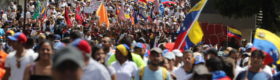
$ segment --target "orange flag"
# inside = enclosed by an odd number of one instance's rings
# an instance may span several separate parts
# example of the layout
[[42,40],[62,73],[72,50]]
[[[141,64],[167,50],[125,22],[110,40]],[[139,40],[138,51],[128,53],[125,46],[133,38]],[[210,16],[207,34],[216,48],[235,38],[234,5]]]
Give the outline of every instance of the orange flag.
[[99,25],[104,24],[102,23],[106,23],[106,26],[109,27],[110,25],[109,18],[108,20],[107,10],[103,3],[102,2],[96,12],[96,14],[99,18]]

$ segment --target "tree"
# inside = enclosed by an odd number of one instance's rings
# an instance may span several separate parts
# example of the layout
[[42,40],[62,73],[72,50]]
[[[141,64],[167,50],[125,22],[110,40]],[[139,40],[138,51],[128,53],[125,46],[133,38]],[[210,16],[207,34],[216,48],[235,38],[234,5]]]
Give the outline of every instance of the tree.
[[280,0],[215,0],[215,6],[221,15],[231,18],[237,18],[250,17],[254,15],[260,13],[258,12],[262,11],[262,24],[260,24],[260,27],[266,29],[267,29],[273,32],[280,32],[280,27],[278,29],[278,27],[280,24]]

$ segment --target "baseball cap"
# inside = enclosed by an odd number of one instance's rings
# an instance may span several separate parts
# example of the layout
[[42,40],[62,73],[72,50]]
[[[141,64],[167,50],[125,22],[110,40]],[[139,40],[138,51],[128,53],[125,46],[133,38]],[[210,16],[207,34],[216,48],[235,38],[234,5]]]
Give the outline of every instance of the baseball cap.
[[144,47],[143,43],[138,42],[138,44],[137,42],[135,47],[138,48],[144,48]]
[[78,39],[74,40],[71,44],[73,44],[71,45],[77,48],[84,53],[90,54],[91,52],[91,47],[87,41],[82,39]]
[[13,36],[8,36],[8,40],[9,39],[13,41],[17,41],[22,43],[26,43],[27,42],[27,38],[26,35],[20,32],[15,33]]
[[199,55],[200,56],[195,56],[195,63],[194,64],[206,63],[205,62],[205,61],[203,57]]
[[83,55],[81,53],[83,52],[80,52],[77,48],[70,46],[68,46],[58,51],[53,55],[52,60],[53,64],[53,68],[56,69],[61,66],[62,66],[62,63],[66,62],[64,61],[69,61],[73,62],[79,66],[79,67],[83,67],[84,65],[83,59]]
[[177,57],[183,57],[183,53],[178,49],[176,49],[172,51],[175,55]]
[[166,57],[165,58],[170,60],[175,59],[175,56],[173,52],[168,52],[162,56]]
[[152,47],[151,52],[155,52],[161,54],[162,54],[162,50],[161,49],[156,47],[157,48],[153,48]]

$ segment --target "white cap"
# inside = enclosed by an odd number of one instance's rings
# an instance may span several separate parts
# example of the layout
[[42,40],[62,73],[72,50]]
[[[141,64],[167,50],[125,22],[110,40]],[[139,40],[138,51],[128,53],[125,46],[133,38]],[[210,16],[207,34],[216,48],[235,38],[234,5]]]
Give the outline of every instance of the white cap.
[[176,49],[172,51],[175,55],[177,57],[183,57],[183,56],[182,52],[178,49]]
[[173,52],[168,52],[163,55],[165,58],[172,60],[170,59],[175,59],[175,56]]

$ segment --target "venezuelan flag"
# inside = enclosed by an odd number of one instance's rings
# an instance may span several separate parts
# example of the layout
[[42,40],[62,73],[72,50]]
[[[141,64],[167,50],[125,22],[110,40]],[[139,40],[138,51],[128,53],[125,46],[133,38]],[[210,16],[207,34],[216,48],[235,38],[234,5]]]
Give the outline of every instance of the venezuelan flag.
[[208,0],[202,0],[196,4],[190,11],[189,14],[187,14],[183,23],[183,25],[178,32],[178,35],[176,40],[175,43],[174,49],[178,49],[182,50],[187,49],[194,45],[198,44],[202,39],[203,35],[203,33],[200,27],[198,22],[197,21],[198,18],[201,12],[207,1]]
[[280,37],[271,32],[264,29],[258,28],[257,27],[256,32],[254,38],[254,43],[253,41],[254,48],[259,49],[257,50],[261,50],[265,52],[266,56],[264,60],[265,63],[268,64],[274,62],[276,62],[278,59],[278,53],[280,50]]
[[242,37],[242,33],[238,30],[230,27],[226,27],[228,28],[227,35],[228,37],[232,37],[237,39],[241,39]]

